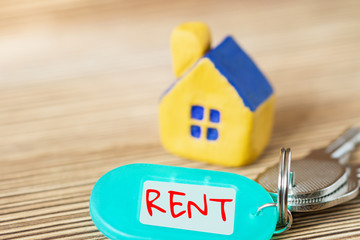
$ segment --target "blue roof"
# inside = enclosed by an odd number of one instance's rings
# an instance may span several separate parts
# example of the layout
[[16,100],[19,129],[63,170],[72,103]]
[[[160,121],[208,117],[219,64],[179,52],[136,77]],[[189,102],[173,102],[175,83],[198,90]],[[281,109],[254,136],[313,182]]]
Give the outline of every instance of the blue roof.
[[251,109],[251,111],[255,111],[259,105],[260,105],[273,93],[273,89],[265,77],[249,56],[242,50],[232,37],[228,36],[215,48],[210,51],[204,56],[210,59],[218,70],[228,81],[235,89],[243,101],[245,106]]

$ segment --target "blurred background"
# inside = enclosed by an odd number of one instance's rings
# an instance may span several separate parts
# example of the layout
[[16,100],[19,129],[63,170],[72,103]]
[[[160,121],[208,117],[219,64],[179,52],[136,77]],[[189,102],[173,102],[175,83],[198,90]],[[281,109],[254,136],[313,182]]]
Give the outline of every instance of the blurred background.
[[[345,129],[360,122],[360,2],[355,0],[333,1],[214,1],[208,0],[191,1],[139,0],[129,1],[61,0],[47,1],[1,0],[0,5],[0,232],[0,239],[41,239],[45,238],[78,239],[102,239],[101,235],[92,224],[88,211],[88,201],[92,187],[101,175],[120,165],[137,162],[157,163],[235,172],[251,178],[278,161],[278,152],[281,146],[292,146],[294,159],[303,156],[312,148],[327,144]],[[228,168],[190,161],[168,154],[161,146],[158,134],[157,107],[160,95],[175,79],[172,70],[169,42],[171,30],[180,23],[194,20],[207,22],[212,32],[214,47],[227,35],[231,34],[253,58],[274,86],[277,95],[276,116],[273,136],[267,150],[254,164],[241,168]],[[355,207],[340,206],[317,214],[317,226],[309,225],[310,216],[297,214],[292,230],[278,238],[295,239],[306,236],[307,238],[350,239],[360,235]],[[344,222],[341,229],[331,220],[336,214],[338,222]],[[360,158],[358,150],[353,161]],[[360,206],[359,199],[352,202]]]

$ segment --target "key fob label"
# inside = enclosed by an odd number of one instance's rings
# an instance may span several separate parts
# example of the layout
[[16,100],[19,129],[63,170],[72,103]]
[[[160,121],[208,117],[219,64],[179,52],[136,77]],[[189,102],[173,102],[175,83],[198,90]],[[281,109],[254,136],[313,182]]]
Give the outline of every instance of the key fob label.
[[151,181],[145,181],[143,185],[142,199],[140,215],[140,222],[144,224],[167,227],[220,234],[229,235],[233,233],[234,227],[235,206],[236,198],[236,191],[232,188],[219,187],[199,185],[167,182]]
[[98,229],[111,240],[122,239],[147,240],[151,239],[162,240],[182,240],[186,239],[207,240],[235,240],[244,239],[259,240],[270,239],[275,229],[278,214],[276,208],[272,207],[263,209],[260,214],[256,214],[259,207],[267,203],[273,203],[272,199],[265,189],[252,180],[237,174],[223,172],[149,164],[130,164],[115,169],[107,173],[98,180],[91,193],[89,206],[91,218]]

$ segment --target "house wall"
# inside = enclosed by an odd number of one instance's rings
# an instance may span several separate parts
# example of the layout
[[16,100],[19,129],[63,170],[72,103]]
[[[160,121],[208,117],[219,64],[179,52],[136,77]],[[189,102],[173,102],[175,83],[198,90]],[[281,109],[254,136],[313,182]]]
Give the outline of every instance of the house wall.
[[256,159],[263,152],[267,145],[271,137],[274,119],[275,105],[275,95],[273,94],[264,102],[258,107],[254,113],[253,122],[253,126],[251,136],[251,155],[247,163],[249,163]]
[[[252,156],[251,150],[251,137],[253,126],[253,114],[248,108],[244,107],[243,102],[235,90],[221,74],[217,70],[209,59],[203,58],[191,72],[178,82],[174,88],[167,94],[163,98],[160,104],[159,118],[160,120],[160,133],[163,146],[171,153],[191,159],[229,166],[238,166],[247,163]],[[198,105],[204,107],[204,120],[191,120],[191,105]],[[208,127],[217,128],[219,135],[218,139],[214,141],[210,141],[206,139],[206,130]],[[220,111],[220,123],[209,123],[209,108],[215,109]],[[200,126],[202,131],[200,138],[195,138],[190,135],[190,125]]]

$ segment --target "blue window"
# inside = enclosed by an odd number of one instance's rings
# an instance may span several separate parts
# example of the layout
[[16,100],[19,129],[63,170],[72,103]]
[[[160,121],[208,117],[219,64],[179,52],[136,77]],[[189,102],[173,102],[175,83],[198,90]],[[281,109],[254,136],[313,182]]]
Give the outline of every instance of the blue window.
[[191,118],[197,120],[203,120],[204,116],[204,107],[196,105],[193,105],[191,109]]
[[190,129],[191,135],[192,137],[196,138],[200,138],[201,136],[201,130],[200,126],[195,125],[191,125]]
[[218,125],[219,124],[221,120],[220,111],[216,109],[207,109],[200,105],[192,105],[191,108],[191,118],[190,133],[193,138],[201,139],[203,134],[204,138],[205,140],[205,136],[207,141],[215,141],[219,138]]
[[207,140],[213,141],[218,139],[218,130],[215,128],[210,128],[210,126],[207,130]]
[[210,109],[210,122],[217,123],[221,122],[220,121],[220,113],[219,111],[214,109]]

